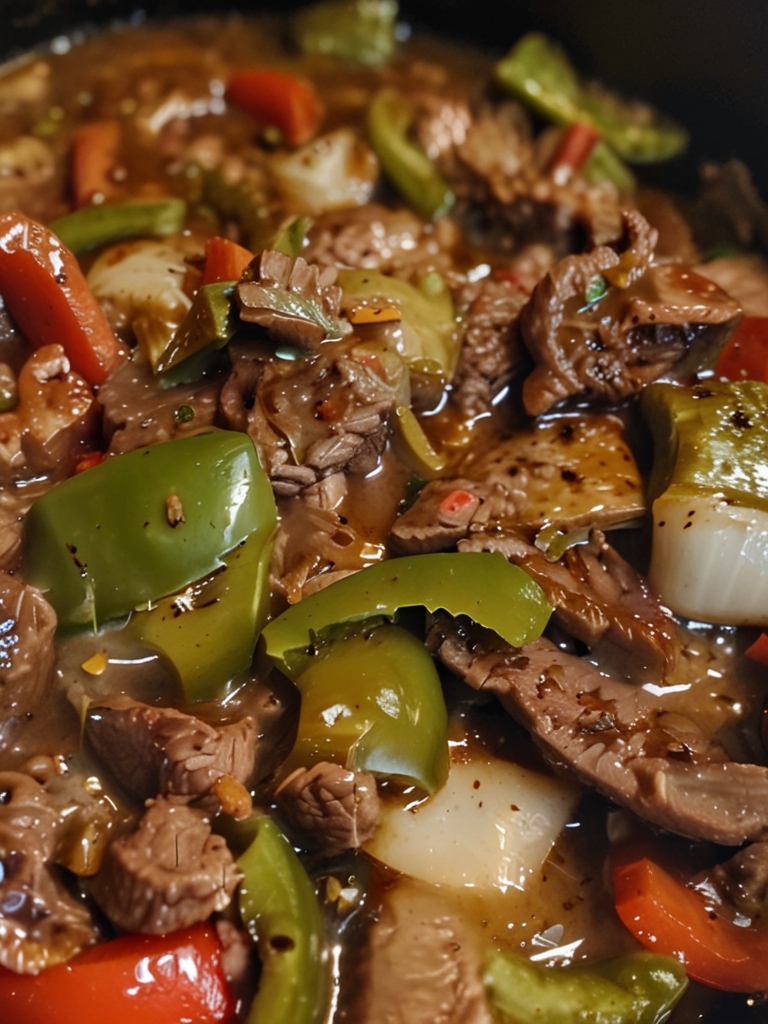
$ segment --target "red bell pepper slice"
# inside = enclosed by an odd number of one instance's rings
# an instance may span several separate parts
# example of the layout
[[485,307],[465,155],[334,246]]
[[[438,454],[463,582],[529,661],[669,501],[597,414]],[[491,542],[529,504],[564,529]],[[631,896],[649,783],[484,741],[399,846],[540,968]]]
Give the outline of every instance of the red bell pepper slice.
[[239,280],[244,270],[254,258],[254,254],[245,248],[226,238],[219,236],[213,236],[206,241],[205,262],[200,286],[216,283]]
[[101,307],[91,291],[73,253],[47,228],[20,213],[14,212],[0,215],[0,293],[14,321],[35,348],[58,341],[62,345],[73,370],[92,385],[101,384],[124,356],[124,350],[112,330]]
[[270,69],[247,69],[234,74],[228,84],[225,98],[264,126],[278,128],[288,146],[298,146],[310,140],[316,133],[321,117],[321,107],[316,91],[310,82],[291,74]]
[[213,927],[206,923],[163,936],[125,935],[82,952],[68,962],[51,967],[36,975],[19,974],[0,967],[0,1020],[12,1024],[142,1024],[168,1024],[172,1022],[193,1021],[197,1024],[231,1024],[235,1018],[236,1002],[228,986],[221,964],[221,946]]
[[768,929],[755,926],[742,927],[718,915],[716,902],[679,881],[649,857],[618,852],[613,858],[612,873],[616,910],[623,923],[646,949],[673,956],[680,960],[690,978],[712,988],[737,992],[768,992]]
[[549,168],[549,173],[557,184],[566,184],[572,176],[580,172],[586,164],[596,144],[600,139],[600,132],[591,125],[586,123],[576,122],[567,127],[562,136],[557,150]]
[[768,383],[768,317],[744,316],[722,351],[715,365],[715,375],[732,380],[755,380]]

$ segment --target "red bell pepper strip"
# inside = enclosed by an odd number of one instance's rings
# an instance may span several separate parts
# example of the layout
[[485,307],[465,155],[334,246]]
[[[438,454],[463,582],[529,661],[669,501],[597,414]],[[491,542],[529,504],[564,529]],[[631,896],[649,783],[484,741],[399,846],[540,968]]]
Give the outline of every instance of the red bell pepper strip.
[[565,129],[554,157],[549,168],[549,173],[557,184],[566,184],[572,177],[583,169],[600,137],[600,132],[591,125],[576,121]]
[[762,992],[768,990],[768,929],[755,926],[741,927],[718,915],[716,902],[682,883],[647,856],[635,856],[620,852],[613,857],[612,872],[616,910],[623,923],[646,949],[673,956],[680,960],[690,978],[712,988],[737,992]]
[[476,505],[479,503],[476,495],[469,491],[462,489],[457,489],[452,491],[440,502],[439,509],[439,513],[450,515],[457,515],[472,505]]
[[117,121],[107,120],[87,123],[79,127],[74,134],[72,146],[72,190],[75,206],[79,208],[92,204],[95,197],[100,197],[100,201],[109,200],[115,192],[115,185],[112,174],[117,162],[117,155],[120,142],[120,126]]
[[238,281],[247,266],[254,258],[254,254],[245,248],[226,238],[219,236],[213,236],[206,241],[205,262],[200,286],[231,281]]
[[126,935],[88,949],[67,962],[50,968],[37,975],[22,975],[0,967],[0,1021],[16,1024],[103,1024],[167,1024],[192,1020],[197,1024],[231,1024],[235,1018],[236,1002],[227,984],[221,962],[221,945],[213,928],[206,923],[163,936]]
[[768,665],[768,635],[764,631],[744,652],[747,657],[763,665]]
[[316,91],[311,83],[291,74],[269,69],[249,69],[235,73],[229,81],[226,91],[226,99],[264,126],[278,128],[288,146],[299,146],[308,141],[315,135],[321,118],[321,107]]
[[73,370],[92,385],[101,384],[124,356],[124,350],[112,330],[101,307],[91,291],[73,253],[47,228],[18,212],[0,215],[0,293],[14,321],[35,348],[57,341],[62,345]]
[[768,317],[745,316],[741,321],[720,354],[715,365],[715,375],[732,380],[755,380],[768,383]]

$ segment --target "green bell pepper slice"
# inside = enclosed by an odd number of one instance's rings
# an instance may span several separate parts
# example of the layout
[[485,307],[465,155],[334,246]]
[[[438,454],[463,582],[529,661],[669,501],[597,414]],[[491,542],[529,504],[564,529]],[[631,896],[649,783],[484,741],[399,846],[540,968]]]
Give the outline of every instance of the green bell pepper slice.
[[302,697],[297,739],[285,769],[304,767],[328,760],[343,764],[349,769],[395,777],[432,794],[444,784],[449,768],[448,717],[440,680],[433,660],[422,642],[402,627],[387,623],[332,642],[322,648],[295,681]]
[[262,536],[273,531],[277,517],[271,488],[248,435],[230,431],[215,431],[162,443],[112,458],[57,485],[32,505],[25,522],[25,579],[45,593],[64,628],[98,626],[200,580],[223,564],[222,558],[258,530]]
[[582,82],[560,47],[540,33],[529,33],[521,38],[507,55],[495,66],[495,79],[501,87],[524,101],[537,113],[558,124],[588,123],[598,130],[605,141],[625,160],[640,163],[662,161],[679,155],[688,143],[688,133],[673,120],[646,105],[626,101],[607,91]]
[[223,565],[210,576],[191,585],[182,593],[162,598],[148,609],[133,614],[125,630],[142,642],[161,650],[177,669],[188,702],[220,698],[225,687],[236,675],[250,666],[259,634],[268,618],[270,597],[269,568],[273,524],[266,516],[249,538],[222,559]]
[[427,220],[435,220],[447,213],[455,201],[455,196],[431,159],[419,145],[409,139],[407,133],[413,118],[413,111],[408,97],[394,89],[386,87],[376,93],[369,107],[367,117],[367,130],[370,143],[385,175],[417,213]]
[[521,569],[511,564],[500,553],[466,552],[426,554],[385,560],[338,581],[287,609],[263,629],[259,642],[260,653],[267,662],[295,681],[307,667],[319,643],[349,631],[350,625],[375,618],[393,618],[398,610],[421,605],[431,612],[443,609],[453,616],[466,615],[481,625],[494,630],[516,648],[540,637],[552,611],[540,587]]
[[305,55],[328,56],[372,66],[382,65],[388,61],[394,52],[396,43],[395,28],[400,5],[395,0],[330,0],[300,9],[292,21],[292,34],[300,51]]
[[74,253],[84,252],[108,244],[131,238],[144,237],[160,237],[178,233],[183,229],[187,210],[187,203],[178,197],[157,200],[99,204],[86,207],[56,219],[49,224],[50,230]]
[[322,915],[312,883],[294,850],[273,821],[267,815],[256,820],[256,835],[237,863],[244,875],[239,892],[239,907],[242,920],[257,943],[262,966],[258,989],[244,1024],[317,1024],[326,1018],[330,993],[330,976],[324,939]]
[[592,965],[561,968],[540,966],[519,955],[499,951],[489,961],[483,976],[489,1007],[496,1024],[651,1024],[663,1024],[687,988],[687,979],[682,965],[675,958],[649,953],[638,953]]
[[343,292],[343,309],[348,309],[356,304],[372,305],[387,304],[399,309],[403,320],[395,329],[395,343],[400,353],[410,365],[425,373],[434,373],[444,380],[450,379],[455,369],[460,349],[459,323],[450,291],[442,277],[436,271],[425,274],[415,284],[371,270],[340,270],[336,279]]
[[659,381],[648,385],[641,394],[640,408],[651,430],[654,441],[654,461],[648,488],[651,502],[661,495],[718,495],[731,504],[768,511],[768,431],[765,418],[768,407],[768,385],[755,381],[721,381],[708,379],[688,388]]
[[237,282],[232,281],[203,285],[196,292],[192,304],[166,346],[153,361],[153,371],[157,374],[163,374],[172,369],[180,366],[182,362],[205,349],[210,351],[225,347],[241,325],[233,300],[234,290]]

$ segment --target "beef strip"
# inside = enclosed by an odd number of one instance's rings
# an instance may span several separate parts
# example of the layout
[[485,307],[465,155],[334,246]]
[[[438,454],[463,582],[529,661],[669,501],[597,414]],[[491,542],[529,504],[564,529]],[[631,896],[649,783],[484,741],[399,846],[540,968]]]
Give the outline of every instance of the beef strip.
[[[546,132],[534,139],[526,116],[518,104],[509,102],[493,105],[484,102],[468,114],[461,102],[446,112],[446,103],[425,105],[424,97],[414,99],[421,109],[416,121],[419,136],[435,153],[435,160],[457,196],[453,213],[470,243],[493,248],[502,253],[514,253],[533,240],[551,245],[560,256],[581,250],[586,239],[595,244],[612,241],[622,233],[617,191],[610,185],[593,186],[577,175],[565,184],[546,173],[559,135]],[[435,136],[442,142],[435,146]],[[446,122],[452,130],[445,132]]]
[[408,276],[421,270],[448,270],[452,267],[451,251],[457,243],[456,227],[446,218],[429,225],[408,209],[392,210],[373,202],[356,209],[330,212],[319,216],[309,228],[304,256],[308,262],[320,265],[360,269],[374,269],[400,276]]
[[253,781],[257,759],[258,725],[253,717],[247,716],[234,723],[216,728],[199,719],[170,707],[157,707],[142,703],[126,696],[115,696],[94,702],[89,708],[85,723],[85,734],[96,754],[127,792],[140,799],[156,796],[175,794],[195,799],[213,813],[220,807],[215,787],[228,776],[245,786]]
[[765,918],[768,911],[768,841],[764,840],[748,844],[726,861],[717,865],[707,873],[707,879],[738,912],[754,921]]
[[516,533],[477,533],[458,544],[459,551],[500,551],[508,560],[521,567],[541,586],[549,602],[554,608],[554,619],[565,632],[586,644],[592,653],[600,657],[602,665],[640,683],[661,682],[676,664],[680,649],[680,642],[675,621],[644,580],[608,543],[600,530],[591,530],[588,543],[571,546],[558,561],[551,561],[541,550]]
[[683,715],[666,712],[646,690],[605,676],[592,664],[562,651],[544,638],[518,651],[489,631],[463,627],[442,617],[431,631],[429,645],[439,658],[473,688],[496,694],[503,706],[527,729],[554,767],[574,774],[583,782],[656,825],[692,839],[736,846],[768,835],[768,767],[729,761],[726,752]]
[[97,939],[97,933],[87,906],[67,890],[54,860],[62,820],[60,810],[41,784],[23,772],[0,772],[0,965],[20,973],[36,974],[45,968],[64,961]]
[[[212,379],[204,377],[191,384],[183,384],[165,389],[160,389],[148,363],[137,349],[131,358],[123,362],[100,388],[98,397],[104,411],[103,422],[110,453],[119,454],[198,432],[214,424],[222,381],[218,376]],[[185,415],[178,415],[183,408]]]
[[53,678],[54,656],[54,639],[57,623],[55,612],[38,590],[21,582],[16,577],[0,572],[0,720],[5,721],[37,710],[44,703]]
[[517,318],[528,297],[527,293],[513,280],[486,278],[456,296],[458,309],[467,304],[464,330],[458,362],[451,384],[451,400],[467,418],[473,418],[488,411],[495,396],[505,387],[527,355],[517,332]]
[[355,850],[372,837],[378,823],[379,803],[375,779],[370,773],[350,771],[335,763],[321,762],[309,768],[298,768],[280,784],[275,795],[278,808],[285,819],[292,834],[304,845],[330,857],[348,850]]
[[[638,518],[645,514],[644,486],[635,460],[624,438],[622,424],[615,416],[582,415],[543,422],[522,428],[489,450],[474,451],[458,467],[455,479],[430,481],[420,492],[415,502],[394,522],[389,540],[396,550],[405,554],[447,549],[476,531],[535,530],[552,523],[568,531],[595,526],[606,527]],[[464,501],[455,504],[446,500],[454,491],[465,491]]]
[[[523,386],[523,401],[528,415],[540,415],[568,397],[579,396],[615,403],[631,395],[676,366],[693,371],[706,354],[724,344],[742,314],[738,303],[713,283],[690,268],[674,263],[651,265],[657,234],[637,211],[624,212],[626,243],[621,256],[611,247],[601,246],[583,255],[566,257],[543,276],[519,316],[521,335],[536,364]],[[602,278],[608,288],[604,298],[590,303],[587,289]]]
[[207,919],[212,913],[226,909],[242,876],[223,837],[212,833],[208,819],[188,806],[186,797],[169,796],[148,802],[147,809],[135,831],[114,841],[108,849],[102,869],[92,881],[92,894],[114,926],[122,930],[147,934],[165,934]]
[[486,1002],[482,981],[481,951],[474,936],[443,894],[411,880],[401,879],[388,890],[383,907],[372,927],[369,940],[368,985],[353,1018],[361,1024],[491,1024],[491,1015]]
[[375,368],[353,351],[330,344],[316,355],[292,361],[283,360],[265,361],[261,351],[242,348],[233,352],[233,374],[222,391],[222,412],[229,425],[236,429],[245,429],[253,440],[278,496],[292,497],[327,476],[342,472],[365,475],[375,469],[386,444],[389,415],[396,402],[397,388],[377,373]]
[[235,290],[241,320],[257,324],[265,329],[273,341],[315,352],[325,340],[338,340],[351,330],[349,323],[340,316],[341,289],[335,284],[337,271],[335,267],[320,267],[309,263],[302,257],[292,258],[280,252],[265,249],[249,264]]

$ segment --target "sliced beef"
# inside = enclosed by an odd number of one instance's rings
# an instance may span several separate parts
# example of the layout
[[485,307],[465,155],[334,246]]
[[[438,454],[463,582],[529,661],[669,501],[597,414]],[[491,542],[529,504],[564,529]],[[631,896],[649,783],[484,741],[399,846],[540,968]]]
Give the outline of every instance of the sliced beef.
[[428,224],[410,210],[403,208],[392,210],[373,202],[359,208],[323,214],[310,226],[304,255],[307,261],[318,265],[359,269],[374,269],[399,276],[423,270],[449,270],[452,265],[451,252],[458,242],[456,229],[446,217],[434,224]]
[[103,867],[92,883],[92,892],[104,912],[116,927],[125,931],[149,934],[165,934],[207,919],[212,913],[226,909],[242,876],[223,837],[212,833],[209,821],[200,813],[189,807],[185,797],[168,796],[150,802],[135,831],[114,841],[108,849]]
[[499,551],[510,561],[524,569],[542,588],[554,611],[554,618],[564,631],[582,642],[600,659],[600,663],[639,683],[661,682],[676,664],[680,649],[676,622],[645,581],[608,543],[602,531],[592,530],[587,543],[568,548],[559,561],[554,561],[519,534],[478,533],[459,543],[459,551]]
[[393,547],[404,554],[447,549],[474,532],[535,531],[546,525],[556,525],[567,531],[595,526],[606,527],[641,517],[645,513],[644,484],[618,419],[612,416],[583,415],[542,422],[520,429],[489,450],[472,452],[458,467],[455,479],[431,481],[421,490],[415,502],[393,524],[390,539]]
[[749,255],[726,256],[709,261],[695,268],[701,275],[713,281],[734,298],[742,306],[745,316],[755,316],[768,317],[768,260],[760,254],[747,254]]
[[276,791],[276,802],[293,835],[302,845],[320,852],[326,856],[334,856],[348,850],[355,850],[372,837],[378,823],[379,803],[375,779],[370,773],[350,771],[335,763],[321,762],[309,768],[298,768],[284,780]]
[[608,677],[590,663],[560,650],[545,638],[516,650],[490,632],[463,627],[443,618],[431,632],[430,645],[440,659],[475,689],[495,693],[504,707],[527,729],[555,768],[572,773],[613,801],[627,807],[651,823],[690,838],[733,846],[768,836],[768,767],[730,761],[723,749],[683,715],[666,712],[646,690]]
[[34,501],[49,489],[49,481],[42,480],[28,486],[19,487],[12,485],[0,488],[0,571],[16,570],[21,562],[23,525],[24,517]]
[[[536,364],[523,386],[523,402],[529,415],[541,415],[566,398],[577,396],[614,403],[638,392],[643,386],[677,366],[694,370],[706,352],[716,351],[726,340],[741,316],[739,304],[713,283],[690,268],[674,263],[651,265],[657,234],[637,211],[624,212],[626,241],[622,254],[605,245],[583,255],[566,257],[543,276],[520,315],[520,333]],[[590,291],[599,283],[607,290],[603,298],[595,299]]]
[[502,253],[512,254],[534,240],[552,246],[560,257],[583,249],[586,240],[595,245],[614,240],[622,233],[617,191],[610,185],[592,186],[578,175],[563,184],[547,173],[558,138],[557,133],[544,133],[535,139],[521,106],[511,102],[494,105],[483,104],[471,111],[469,124],[460,105],[450,112],[451,131],[445,133],[446,105],[434,105],[432,120],[422,115],[417,121],[421,138],[433,149],[436,161],[457,196],[453,214],[461,224],[466,238],[477,245],[489,246]]
[[43,786],[28,775],[17,772],[2,772],[0,776],[0,965],[17,972],[36,974],[45,968],[65,961],[98,938],[97,933],[87,906],[68,891],[54,861],[62,820],[60,809],[49,796]]
[[259,351],[238,350],[234,357],[233,374],[222,393],[222,412],[233,429],[246,429],[254,441],[262,463],[269,473],[276,495],[291,497],[325,477],[341,472],[365,475],[376,468],[386,443],[389,416],[395,404],[398,391],[364,355],[353,350],[332,345],[315,355],[293,361],[283,360],[265,361]]
[[98,397],[104,413],[104,429],[111,453],[119,454],[197,432],[213,424],[217,413],[218,399],[222,384],[222,378],[203,378],[191,384],[183,384],[165,389],[160,389],[148,363],[137,349],[131,358],[123,362],[100,388]]
[[293,258],[276,251],[264,250],[249,264],[235,290],[241,320],[264,327],[273,341],[311,351],[317,350],[322,343],[329,340],[338,340],[350,331],[350,326],[340,315],[341,290],[336,284],[336,267],[321,267],[309,263],[302,257]]
[[734,908],[742,915],[756,922],[768,916],[768,839],[748,844],[726,861],[718,865],[707,873],[707,879]]
[[223,779],[230,778],[245,786],[253,780],[257,755],[258,727],[254,718],[247,716],[232,724],[216,728],[199,719],[170,707],[155,707],[121,695],[97,701],[89,708],[85,723],[85,734],[98,757],[127,791],[142,800],[159,794],[180,795],[202,801],[212,812],[220,807],[216,789]]
[[408,879],[400,879],[387,893],[383,907],[371,929],[369,947],[367,987],[353,1018],[361,1024],[491,1024],[492,1019],[486,1002],[482,979],[482,953],[475,938],[464,922],[458,910],[453,909],[444,894]]
[[53,677],[54,655],[54,638],[57,622],[55,612],[38,590],[21,582],[16,577],[0,572],[0,719],[4,721],[36,710],[44,704]]
[[459,309],[467,302],[464,331],[457,367],[451,383],[451,399],[466,417],[473,418],[489,410],[495,396],[505,387],[527,355],[517,332],[517,318],[529,295],[514,280],[487,278],[471,287],[471,293],[457,296]]

